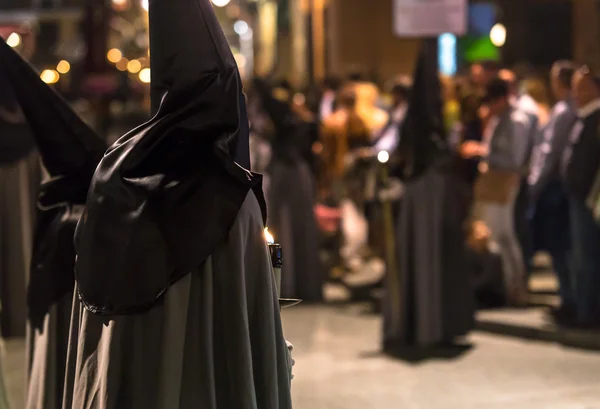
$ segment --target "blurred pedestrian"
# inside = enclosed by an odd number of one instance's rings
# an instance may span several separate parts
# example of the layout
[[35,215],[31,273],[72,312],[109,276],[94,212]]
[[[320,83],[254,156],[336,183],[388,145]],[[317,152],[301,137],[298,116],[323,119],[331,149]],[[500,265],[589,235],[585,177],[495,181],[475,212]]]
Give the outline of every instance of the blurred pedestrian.
[[481,218],[490,229],[493,239],[499,244],[505,275],[505,283],[508,303],[519,306],[525,302],[526,292],[526,281],[525,267],[522,250],[515,229],[514,216],[515,202],[519,193],[521,180],[523,176],[526,150],[523,146],[528,142],[531,128],[531,123],[527,115],[510,104],[510,94],[509,83],[497,77],[488,84],[486,98],[491,117],[484,132],[482,144],[472,142],[466,148],[468,154],[481,157],[482,161],[479,166],[481,175],[477,181],[475,196],[481,211]]
[[530,200],[533,208],[532,225],[534,250],[546,249],[552,258],[552,264],[559,281],[559,293],[561,297],[561,306],[552,312],[558,323],[574,315],[575,305],[574,282],[568,262],[568,253],[570,244],[568,201],[560,179],[560,159],[567,145],[570,132],[575,122],[576,117],[571,96],[571,85],[575,67],[571,61],[559,61],[553,65],[550,75],[551,88],[557,102],[552,109],[547,123],[540,128],[540,136],[533,152],[528,180]]
[[573,98],[576,108],[577,120],[570,133],[568,145],[562,156],[562,172],[569,200],[569,210],[571,229],[573,272],[576,289],[575,296],[576,314],[571,324],[582,327],[600,327],[600,229],[598,225],[599,219],[594,212],[597,208],[599,192],[597,181],[600,167],[600,84],[594,74],[586,65],[575,73],[573,79]]
[[397,264],[388,256],[388,268],[385,282],[386,292],[383,307],[384,323],[383,348],[391,353],[406,346],[426,347],[453,344],[458,338],[467,334],[473,326],[474,298],[471,276],[468,268],[464,227],[467,211],[465,203],[464,184],[454,170],[450,153],[444,143],[441,92],[434,49],[428,41],[423,45],[415,71],[413,89],[406,118],[402,126],[402,137],[397,155],[402,164],[401,168],[405,187],[398,213],[396,231]]
[[[515,202],[514,217],[514,223],[517,236],[522,250],[527,272],[533,269],[533,249],[530,226],[528,219],[529,201],[527,178],[528,168],[533,148],[536,142],[535,139],[538,134],[539,118],[540,113],[539,108],[540,104],[533,99],[527,92],[519,93],[519,85],[516,74],[512,71],[507,69],[499,70],[498,77],[507,82],[509,89],[509,99],[510,103],[514,109],[523,112],[529,119],[529,130],[526,134],[522,135],[525,139],[524,141],[515,141],[515,147],[524,151],[516,153],[517,157],[522,158],[522,165],[524,169],[520,183],[519,191]],[[547,99],[547,96],[539,95],[544,91],[538,91],[538,96],[540,100]],[[545,105],[549,105],[546,100]]]

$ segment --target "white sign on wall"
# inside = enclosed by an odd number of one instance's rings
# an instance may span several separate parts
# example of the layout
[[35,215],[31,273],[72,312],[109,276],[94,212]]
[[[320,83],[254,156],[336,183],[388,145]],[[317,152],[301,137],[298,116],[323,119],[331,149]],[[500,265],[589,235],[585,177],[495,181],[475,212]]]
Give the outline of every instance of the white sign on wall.
[[393,25],[395,34],[400,37],[434,37],[446,33],[451,33],[460,36],[465,34],[467,30],[467,0],[394,0],[393,17]]

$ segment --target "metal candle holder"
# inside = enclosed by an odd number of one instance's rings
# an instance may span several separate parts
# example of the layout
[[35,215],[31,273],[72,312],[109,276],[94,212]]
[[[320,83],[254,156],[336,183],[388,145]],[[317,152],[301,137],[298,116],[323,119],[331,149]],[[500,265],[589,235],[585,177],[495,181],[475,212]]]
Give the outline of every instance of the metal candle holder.
[[281,282],[283,263],[283,253],[282,246],[274,242],[273,236],[268,232],[268,229],[265,229],[265,236],[267,241],[271,259],[276,285],[279,301],[280,308],[288,307],[299,304],[302,301],[298,299],[285,299],[280,297],[281,291]]
[[270,253],[272,265],[275,277],[275,279],[278,295],[282,294],[281,293],[281,275],[283,264],[283,254],[281,245],[276,243],[268,245]]

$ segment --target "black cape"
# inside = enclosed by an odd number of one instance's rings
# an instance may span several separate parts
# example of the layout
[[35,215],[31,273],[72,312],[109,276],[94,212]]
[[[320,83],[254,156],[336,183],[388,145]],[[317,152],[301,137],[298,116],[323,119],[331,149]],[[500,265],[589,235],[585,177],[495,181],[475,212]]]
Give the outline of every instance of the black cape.
[[196,268],[225,240],[249,191],[253,190],[260,203],[266,220],[266,209],[261,187],[261,177],[251,173],[235,163],[235,152],[241,138],[247,139],[248,122],[239,72],[209,1],[183,0],[175,2],[158,0],[151,3],[150,22],[153,109],[157,112],[152,119],[124,136],[110,148],[98,166],[88,196],[86,212],[77,229],[76,238],[77,256],[76,273],[80,298],[89,311],[101,314],[124,314],[148,310],[171,285]]

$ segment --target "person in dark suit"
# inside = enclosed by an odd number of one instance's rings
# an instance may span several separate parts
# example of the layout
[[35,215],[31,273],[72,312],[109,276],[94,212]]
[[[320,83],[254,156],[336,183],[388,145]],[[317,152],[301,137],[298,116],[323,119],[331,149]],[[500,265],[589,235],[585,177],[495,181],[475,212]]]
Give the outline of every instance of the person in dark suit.
[[535,247],[545,249],[551,254],[553,267],[560,284],[561,307],[553,311],[554,318],[560,323],[564,318],[573,314],[575,302],[573,282],[568,263],[569,235],[564,233],[569,231],[568,201],[559,176],[560,158],[568,142],[569,133],[576,120],[576,116],[571,97],[571,83],[575,68],[571,61],[559,61],[553,65],[550,75],[552,91],[557,101],[551,111],[549,121],[539,132],[538,142],[533,151],[530,170],[528,177],[528,189],[533,210],[532,225]]
[[572,256],[575,287],[575,299],[576,309],[575,313],[565,324],[587,328],[600,326],[600,228],[593,212],[597,196],[595,187],[600,166],[600,85],[597,76],[585,65],[574,74],[572,86],[573,97],[577,110],[577,120],[570,133],[567,147],[562,157],[561,170],[569,200],[569,207]]

